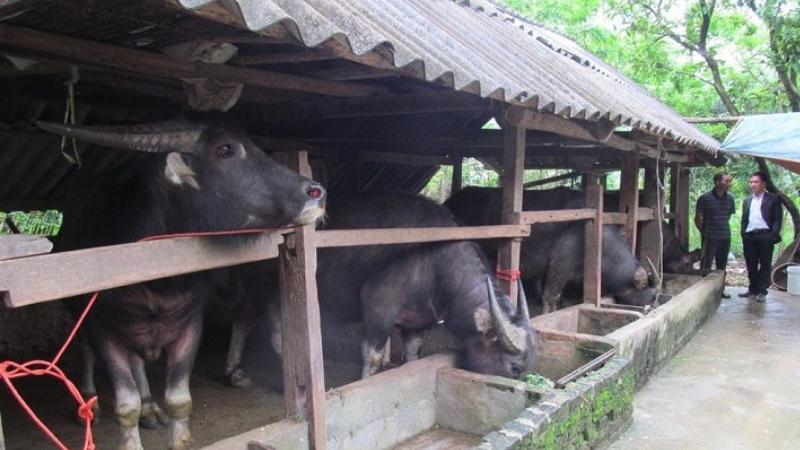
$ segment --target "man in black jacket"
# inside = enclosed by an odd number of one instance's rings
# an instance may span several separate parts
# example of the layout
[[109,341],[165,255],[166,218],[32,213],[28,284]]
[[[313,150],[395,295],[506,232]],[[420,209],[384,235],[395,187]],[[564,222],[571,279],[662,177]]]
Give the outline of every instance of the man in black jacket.
[[766,191],[766,184],[767,176],[762,172],[756,172],[751,175],[749,182],[752,194],[746,197],[743,203],[741,229],[744,253],[749,277],[749,287],[747,292],[740,294],[740,298],[754,296],[758,302],[764,302],[770,282],[774,244],[780,242],[780,231],[782,219],[782,209],[781,202],[777,195]]

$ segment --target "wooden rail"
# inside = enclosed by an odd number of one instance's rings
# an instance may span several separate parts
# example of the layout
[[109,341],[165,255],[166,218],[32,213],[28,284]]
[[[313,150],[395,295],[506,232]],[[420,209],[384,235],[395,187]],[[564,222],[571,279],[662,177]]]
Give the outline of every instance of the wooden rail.
[[[604,213],[604,223],[609,224],[624,225],[627,221],[627,213]],[[653,216],[654,214],[652,208],[638,208],[637,221],[648,221],[653,220]]]
[[585,208],[581,209],[576,209],[549,211],[525,211],[518,214],[517,219],[521,224],[530,224],[556,222],[581,220],[592,219],[595,215],[595,209],[591,208]]
[[210,269],[274,258],[278,255],[277,245],[283,240],[278,233],[256,237],[250,245],[222,245],[218,238],[196,237],[176,238],[147,242],[116,245],[9,260],[0,262],[0,292],[6,305],[12,308],[109,289],[141,282]]
[[526,237],[530,235],[530,227],[526,225],[496,225],[492,226],[456,227],[406,228],[374,229],[338,230],[321,230],[316,233],[316,247],[338,247],[368,245],[377,245],[444,241]]

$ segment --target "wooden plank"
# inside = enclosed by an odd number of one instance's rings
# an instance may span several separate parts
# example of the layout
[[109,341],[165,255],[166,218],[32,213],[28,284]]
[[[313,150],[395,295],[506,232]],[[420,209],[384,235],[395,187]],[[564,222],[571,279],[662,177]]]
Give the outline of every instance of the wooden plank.
[[182,61],[152,52],[110,45],[77,38],[38,31],[27,28],[4,24],[0,28],[0,48],[8,52],[46,59],[63,60],[92,67],[103,67],[156,77],[173,79],[194,78],[212,78],[243,83],[247,85],[313,93],[322,95],[348,97],[369,96],[386,92],[383,87],[317,79],[271,71],[250,69],[222,64],[207,64]]
[[[302,227],[286,239],[287,243],[281,250],[280,265],[282,344],[285,407],[287,417],[303,417],[308,420],[309,448],[315,450],[324,450],[326,446],[325,413],[325,389],[320,315],[316,280],[317,254],[315,224]],[[289,166],[305,176],[311,177],[311,171],[306,152],[295,152],[289,159]]]
[[530,227],[526,225],[495,225],[491,226],[453,227],[399,228],[338,230],[321,230],[316,232],[316,244],[318,248],[372,245],[400,244],[458,240],[471,240],[505,238],[522,238],[530,235]]
[[[526,148],[526,136],[527,130],[523,127],[514,125],[504,120],[500,122],[504,132],[503,166],[502,181],[502,206],[501,221],[506,224],[515,224],[522,213],[522,206],[524,189],[523,182]],[[498,271],[519,271],[521,243],[521,238],[513,238],[503,242],[499,245],[497,267]],[[517,281],[510,280],[499,280],[500,288],[513,299],[517,298]]]
[[585,303],[592,303],[599,308],[601,296],[602,248],[603,244],[603,185],[599,183],[599,177],[587,173],[586,205],[592,207],[595,211],[595,216],[593,220],[585,224],[584,276],[584,283],[583,290]]
[[624,159],[620,177],[620,190],[619,209],[620,213],[626,214],[623,230],[627,243],[635,255],[636,249],[638,226],[639,181],[639,161],[638,152],[636,152]]
[[219,238],[201,237],[174,238],[147,242],[116,245],[9,260],[0,262],[0,292],[7,306],[11,308],[89,293],[171,276],[277,257],[277,246],[282,238],[278,233],[260,235],[247,245],[220,245]]
[[[630,216],[626,213],[604,213],[603,218],[605,225],[627,225]],[[637,208],[637,221],[641,222],[653,220],[653,210],[650,208],[645,208]]]
[[545,223],[584,220],[595,218],[596,212],[594,208],[582,208],[580,209],[559,210],[541,211],[527,211],[519,213],[517,216],[518,223],[523,224]]
[[53,245],[45,236],[29,235],[0,235],[0,261],[9,259],[48,253],[52,250]]

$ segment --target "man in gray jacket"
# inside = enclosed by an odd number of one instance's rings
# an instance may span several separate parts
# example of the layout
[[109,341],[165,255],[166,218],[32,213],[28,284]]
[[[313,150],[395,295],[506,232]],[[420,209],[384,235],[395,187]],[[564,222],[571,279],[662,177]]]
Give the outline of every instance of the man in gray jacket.
[[755,297],[758,302],[765,302],[767,290],[771,282],[772,261],[774,245],[781,240],[780,233],[782,218],[782,209],[781,202],[777,195],[766,191],[767,175],[762,172],[756,172],[751,175],[749,182],[752,194],[746,197],[743,203],[741,230],[744,254],[748,271],[749,283],[748,291],[738,295],[742,297]]

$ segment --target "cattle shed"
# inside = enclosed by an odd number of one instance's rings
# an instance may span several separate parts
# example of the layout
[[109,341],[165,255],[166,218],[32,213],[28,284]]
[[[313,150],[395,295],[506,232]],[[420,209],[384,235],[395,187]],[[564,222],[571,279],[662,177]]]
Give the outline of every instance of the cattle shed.
[[[0,235],[0,293],[7,309],[0,318],[0,342],[12,342],[0,351],[24,355],[26,325],[15,327],[10,324],[28,310],[48,328],[58,327],[59,317],[46,307],[56,300],[161,278],[278,257],[287,276],[282,279],[284,416],[306,421],[281,421],[276,436],[302,436],[287,448],[348,448],[329,432],[338,415],[326,413],[326,397],[315,273],[317,248],[457,240],[502,239],[497,266],[500,271],[518,271],[520,243],[539,222],[586,221],[584,304],[566,314],[538,317],[539,325],[578,329],[559,338],[542,331],[556,354],[594,345],[591,355],[606,355],[590,367],[621,381],[612,386],[620,396],[629,395],[630,365],[606,351],[616,345],[603,336],[639,318],[661,323],[641,310],[601,307],[600,272],[603,224],[619,224],[641,260],[661,261],[661,224],[668,219],[684,248],[688,245],[690,167],[724,162],[716,142],[629,79],[562,35],[531,23],[487,1],[419,0],[146,0],[135,2],[119,0],[10,0],[0,4],[0,211],[57,209],[67,216],[91,196],[105,176],[129,177],[150,155],[67,142],[37,129],[36,120],[59,121],[90,125],[113,125],[160,121],[192,111],[224,110],[239,121],[264,151],[323,184],[331,192],[420,191],[441,166],[454,166],[453,190],[459,190],[463,158],[477,158],[502,175],[502,218],[496,225],[473,227],[365,230],[316,230],[311,226],[258,238],[252,246],[222,253],[202,244],[207,238],[181,238],[54,253]],[[454,397],[464,386],[487,385],[513,393],[496,405],[546,398],[514,381],[481,378],[453,368],[449,357],[437,356],[382,373],[364,394],[355,388],[340,387],[338,400],[387,395],[403,378],[426,383],[443,375]],[[524,169],[567,168],[583,174],[587,208],[555,211],[522,211]],[[621,170],[620,204],[618,212],[603,211],[603,174]],[[696,279],[698,296],[718,295],[721,279]],[[437,408],[457,410],[464,405],[449,403],[440,379]],[[589,384],[566,389],[576,397],[594,389]],[[508,276],[503,286],[513,299],[518,285]],[[54,343],[52,334],[35,351],[51,351]],[[239,439],[217,448],[246,448],[247,442]],[[501,427],[503,420],[496,421],[480,435]],[[573,357],[578,367],[594,358]],[[493,118],[501,129],[483,128]],[[4,429],[8,438],[23,429]],[[640,196],[639,169],[645,172]]]

